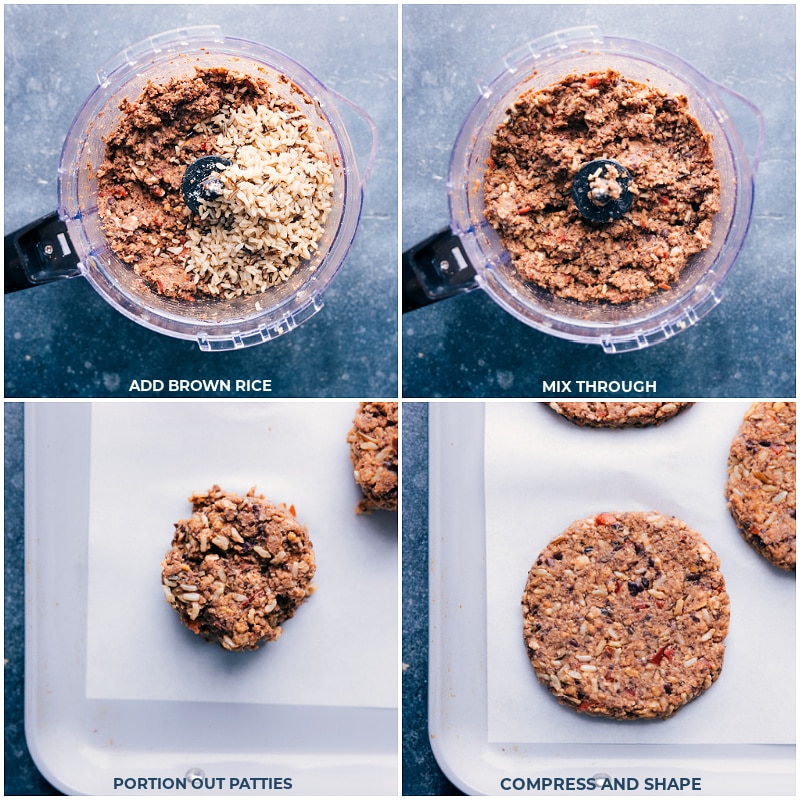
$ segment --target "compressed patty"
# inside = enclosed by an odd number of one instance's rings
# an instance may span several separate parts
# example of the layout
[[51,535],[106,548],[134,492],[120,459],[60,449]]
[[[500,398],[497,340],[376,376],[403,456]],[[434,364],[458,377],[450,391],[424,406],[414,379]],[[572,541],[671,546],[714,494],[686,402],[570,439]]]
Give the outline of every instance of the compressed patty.
[[[713,217],[719,209],[720,184],[711,148],[711,136],[703,131],[689,111],[687,99],[625,78],[614,70],[570,75],[546,88],[527,91],[513,103],[493,139],[484,183],[485,215],[507,249],[520,276],[559,297],[576,300],[624,303],[666,290],[676,282],[691,257],[709,246]],[[598,158],[612,159],[630,171],[633,203],[619,220],[600,225],[584,220],[571,197],[572,182],[581,167]]]
[[574,423],[584,427],[594,427],[617,428],[657,426],[694,404],[683,402],[551,402],[548,406],[559,414]]
[[360,404],[352,427],[347,436],[347,441],[350,445],[350,456],[356,482],[361,490],[363,496],[356,509],[358,514],[380,509],[391,511],[398,510],[398,404],[391,402],[366,402]]
[[315,555],[306,528],[296,520],[294,507],[271,503],[252,489],[244,496],[226,492],[215,485],[207,492],[193,494],[189,499],[193,512],[191,517],[177,522],[171,548],[162,562],[162,584],[167,600],[190,630],[232,651],[256,649],[261,643],[277,639],[282,633],[281,625],[290,618],[312,592],[311,582],[315,573]]
[[718,559],[701,535],[676,518],[653,512],[612,512],[576,521],[547,545],[531,567],[522,599],[524,644],[538,679],[560,702],[580,712],[619,719],[666,718],[707,689],[720,676],[729,621],[729,601]]
[[796,404],[784,402],[758,402],[750,407],[731,445],[726,490],[729,509],[744,537],[756,550],[774,565],[787,571],[796,569]]

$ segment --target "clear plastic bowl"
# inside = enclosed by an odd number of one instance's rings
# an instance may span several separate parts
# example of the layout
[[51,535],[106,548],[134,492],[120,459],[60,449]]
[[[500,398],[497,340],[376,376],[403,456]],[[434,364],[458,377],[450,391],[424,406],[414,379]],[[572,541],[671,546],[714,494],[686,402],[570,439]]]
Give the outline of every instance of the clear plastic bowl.
[[[59,170],[59,216],[65,221],[73,244],[81,260],[81,272],[109,303],[139,324],[168,335],[196,341],[202,350],[229,350],[265,342],[295,328],[322,308],[322,295],[342,265],[352,243],[360,217],[363,186],[369,174],[377,147],[376,126],[365,112],[325,86],[297,62],[265,45],[224,36],[218,27],[212,26],[166,32],[127,49],[98,72],[99,85],[84,103],[72,125],[63,148]],[[97,209],[97,183],[93,171],[104,161],[104,137],[119,124],[119,102],[124,98],[135,99],[148,81],[158,82],[193,72],[196,66],[224,67],[265,78],[274,90],[291,99],[315,125],[334,166],[334,203],[316,254],[287,281],[262,294],[231,299],[201,299],[191,302],[159,296],[110,250]]]
[[[508,55],[479,85],[480,96],[462,125],[452,156],[448,186],[452,229],[459,238],[477,274],[477,284],[510,313],[535,329],[576,342],[600,344],[607,353],[639,349],[669,338],[693,324],[721,301],[721,285],[740,252],[751,219],[755,175],[763,141],[763,122],[758,109],[742,97],[714,83],[676,56],[644,42],[604,36],[595,26],[565,30],[543,37]],[[705,131],[713,135],[712,147],[721,182],[721,209],[714,219],[710,248],[692,258],[672,289],[628,304],[581,303],[560,298],[519,278],[508,254],[484,216],[483,182],[492,137],[510,105],[525,91],[547,87],[570,73],[582,73],[613,68],[629,79],[688,97],[690,110]],[[729,109],[735,109],[739,129],[734,123]]]

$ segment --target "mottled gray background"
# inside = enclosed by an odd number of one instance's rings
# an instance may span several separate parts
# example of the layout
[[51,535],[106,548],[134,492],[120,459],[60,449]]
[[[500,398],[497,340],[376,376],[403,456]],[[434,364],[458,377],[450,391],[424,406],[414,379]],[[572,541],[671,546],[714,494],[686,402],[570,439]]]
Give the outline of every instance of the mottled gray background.
[[397,343],[397,49],[398,7],[393,5],[117,5],[5,5],[5,234],[57,209],[56,177],[61,149],[73,118],[97,84],[95,72],[120,51],[154,34],[190,25],[218,24],[224,34],[261,42],[294,58],[326,84],[365,110],[376,122],[380,139],[377,159],[366,191],[361,225],[349,256],[324,298],[324,309],[289,334],[259,346],[232,353],[201,353],[195,344],[151,332],[117,313],[81,277],[18,292],[5,298],[5,393],[6,397],[125,396],[133,378],[271,378],[274,397],[396,396],[398,390]]
[[570,343],[532,330],[506,313],[480,290],[403,315],[403,392],[406,397],[471,396],[542,396],[542,381],[560,379],[657,380],[659,397],[693,397],[795,396],[795,5],[409,5],[402,8],[403,219],[402,246],[404,250],[450,224],[446,185],[451,151],[463,120],[478,97],[476,82],[506,54],[533,39],[561,29],[594,24],[607,34],[645,41],[675,53],[716,82],[743,95],[760,108],[766,124],[766,139],[758,176],[752,225],[742,252],[727,281],[723,302],[696,325],[670,340],[638,352],[606,355],[599,346]]

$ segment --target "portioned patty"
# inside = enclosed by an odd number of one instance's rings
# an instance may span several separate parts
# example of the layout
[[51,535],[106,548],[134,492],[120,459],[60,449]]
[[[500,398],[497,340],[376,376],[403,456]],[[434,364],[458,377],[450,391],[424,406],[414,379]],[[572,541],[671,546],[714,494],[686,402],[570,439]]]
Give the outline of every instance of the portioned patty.
[[796,569],[796,404],[784,402],[761,402],[753,404],[747,412],[732,444],[728,461],[728,480],[726,486],[726,496],[731,513],[745,539],[762,555],[777,567],[788,571]]
[[522,600],[524,642],[537,678],[562,703],[584,713],[620,719],[666,718],[707,689],[720,676],[729,621],[729,600],[717,557],[700,534],[678,519],[653,512],[611,512],[576,521],[544,548],[530,570]]
[[162,562],[162,584],[166,598],[189,629],[230,651],[256,649],[261,643],[277,639],[282,633],[281,625],[290,618],[312,592],[311,581],[315,573],[315,556],[307,530],[295,517],[294,507],[271,503],[252,489],[244,496],[226,492],[215,485],[207,492],[193,494],[189,499],[193,510],[191,517],[177,522],[171,548]]
[[551,402],[548,406],[559,414],[574,423],[584,427],[595,427],[618,428],[656,426],[673,417],[694,404],[685,402]]
[[356,482],[360,488],[363,496],[356,509],[357,514],[379,509],[393,511],[398,508],[398,404],[394,402],[366,402],[360,404],[347,440],[350,445],[350,456]]

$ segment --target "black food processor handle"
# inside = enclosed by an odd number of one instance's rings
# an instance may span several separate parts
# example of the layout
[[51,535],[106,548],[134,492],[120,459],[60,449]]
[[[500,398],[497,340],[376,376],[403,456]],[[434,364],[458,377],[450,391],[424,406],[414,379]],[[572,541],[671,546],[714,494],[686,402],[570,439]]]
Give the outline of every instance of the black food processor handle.
[[402,312],[405,313],[449,297],[478,288],[475,269],[469,261],[459,238],[447,228],[428,238],[404,252],[402,258],[403,294]]
[[80,276],[79,260],[70,241],[65,223],[59,218],[56,212],[52,213],[20,229],[5,236],[5,294],[60,279]]

